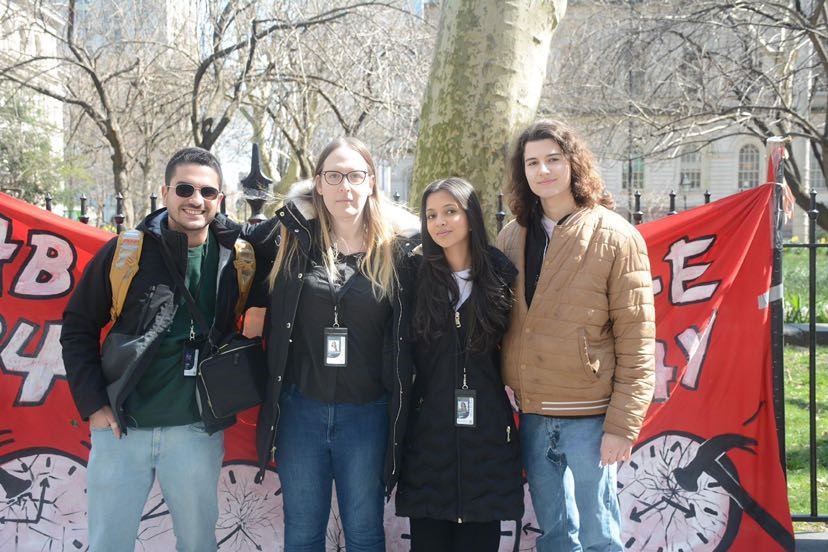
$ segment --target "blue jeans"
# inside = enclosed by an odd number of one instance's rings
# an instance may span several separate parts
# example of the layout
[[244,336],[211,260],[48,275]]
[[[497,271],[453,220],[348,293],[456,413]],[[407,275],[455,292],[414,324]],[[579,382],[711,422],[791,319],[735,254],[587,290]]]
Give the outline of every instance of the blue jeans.
[[364,405],[324,403],[302,396],[294,386],[289,386],[281,396],[276,458],[282,489],[285,531],[285,552],[324,552],[332,494],[332,482],[336,483],[337,500],[348,552],[385,551],[383,471],[388,428],[388,399],[384,398]]
[[89,512],[89,539],[91,552],[117,552],[134,550],[142,513],[148,496],[157,475],[166,506],[172,518],[177,550],[191,552],[215,551],[217,547],[215,533],[218,516],[217,487],[224,454],[223,432],[208,435],[200,422],[191,425],[130,430],[119,440],[114,437],[110,429],[92,429],[90,454],[87,473]]
[[601,551],[621,551],[620,516],[616,488],[616,465],[600,467],[600,446],[603,434],[604,416],[577,418],[555,417],[521,413],[520,435],[523,463],[526,470],[534,510],[543,535],[536,540],[538,552]]

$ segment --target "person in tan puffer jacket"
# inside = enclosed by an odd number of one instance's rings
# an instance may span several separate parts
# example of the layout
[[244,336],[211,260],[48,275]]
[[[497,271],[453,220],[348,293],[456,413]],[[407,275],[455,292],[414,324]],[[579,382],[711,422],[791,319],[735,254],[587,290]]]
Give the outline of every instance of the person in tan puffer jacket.
[[655,315],[649,262],[645,243],[636,229],[611,209],[613,202],[596,170],[593,155],[579,136],[563,122],[540,120],[521,132],[511,155],[510,207],[516,218],[501,231],[496,244],[519,269],[510,327],[503,344],[503,378],[514,391],[520,410],[522,454],[535,512],[543,534],[537,541],[538,551],[621,550],[619,509],[616,494],[616,463],[628,459],[652,397],[654,382]]

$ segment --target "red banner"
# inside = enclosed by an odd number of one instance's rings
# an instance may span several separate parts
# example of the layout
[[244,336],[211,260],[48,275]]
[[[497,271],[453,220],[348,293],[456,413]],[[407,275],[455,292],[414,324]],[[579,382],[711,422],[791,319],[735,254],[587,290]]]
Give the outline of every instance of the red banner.
[[[656,294],[658,348],[656,395],[632,459],[619,468],[619,489],[624,527],[623,537],[627,550],[770,550],[782,547],[793,537],[785,484],[779,460],[773,412],[770,345],[771,255],[771,184],[639,227],[648,244]],[[63,218],[0,194],[0,550],[83,549],[87,547],[85,505],[85,468],[90,444],[87,425],[78,418],[66,383],[59,342],[62,309],[89,258],[113,235]],[[252,483],[255,412],[248,412],[226,435],[226,459],[219,486],[221,512],[217,534],[222,550],[282,550],[281,499],[277,474],[268,474],[264,486]],[[165,550],[174,548],[169,516],[156,486],[146,506],[139,537],[145,550]],[[527,491],[527,514],[521,522],[503,522],[501,550],[532,550],[538,532]],[[386,511],[388,550],[407,549],[407,520],[394,518],[392,500]],[[343,540],[336,513],[328,529],[330,550]]]
[[773,404],[770,317],[770,302],[779,295],[771,288],[773,183],[734,195],[705,206],[639,226],[648,246],[653,275],[657,321],[656,378],[655,396],[631,460],[619,469],[619,496],[621,500],[625,543],[628,550],[775,550],[793,546],[792,528],[784,476],[780,463]]

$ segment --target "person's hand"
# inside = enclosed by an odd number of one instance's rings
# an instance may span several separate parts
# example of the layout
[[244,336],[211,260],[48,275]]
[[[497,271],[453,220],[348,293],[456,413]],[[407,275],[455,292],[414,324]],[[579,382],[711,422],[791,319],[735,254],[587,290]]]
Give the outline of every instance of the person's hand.
[[104,406],[89,416],[89,424],[91,428],[100,429],[111,429],[114,435],[117,439],[121,439],[121,430],[114,416],[110,406]]
[[244,317],[243,330],[242,332],[245,337],[252,338],[262,336],[263,330],[263,325],[266,309],[257,307],[252,307],[247,309]]
[[631,453],[633,442],[625,438],[604,432],[600,449],[601,465],[606,466],[611,465],[617,462],[629,460]]

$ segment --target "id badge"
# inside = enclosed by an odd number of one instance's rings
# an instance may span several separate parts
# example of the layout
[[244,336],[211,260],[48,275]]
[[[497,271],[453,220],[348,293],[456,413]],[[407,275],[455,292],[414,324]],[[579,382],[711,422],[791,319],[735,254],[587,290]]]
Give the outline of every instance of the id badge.
[[324,330],[324,348],[325,366],[338,367],[345,367],[347,364],[347,337],[348,333],[347,328],[341,327],[326,327]]
[[455,427],[476,427],[476,391],[471,389],[455,389]]
[[197,375],[199,356],[199,343],[192,341],[187,341],[184,343],[182,356],[183,366],[183,375],[191,377]]

